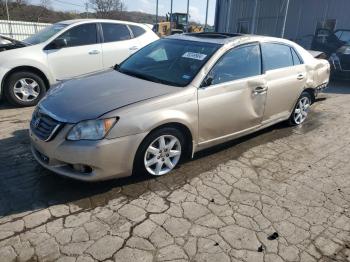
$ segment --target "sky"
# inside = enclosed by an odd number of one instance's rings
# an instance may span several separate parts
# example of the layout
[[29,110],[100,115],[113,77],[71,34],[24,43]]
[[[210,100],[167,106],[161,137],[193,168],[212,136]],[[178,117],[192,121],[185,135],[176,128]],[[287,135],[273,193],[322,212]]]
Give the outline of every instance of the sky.
[[[156,0],[122,0],[126,6],[128,11],[139,11],[154,14],[156,13]],[[71,11],[85,11],[85,4],[89,0],[50,0],[52,8],[56,10]],[[190,0],[190,20],[203,23],[205,22],[206,5],[207,1],[205,0]],[[187,12],[187,0],[173,0],[173,12]],[[169,12],[170,12],[171,0],[159,0],[159,14],[164,15]],[[209,0],[208,24],[213,25],[214,23],[215,10],[216,0]],[[42,0],[30,0],[29,2],[35,4],[39,4]]]

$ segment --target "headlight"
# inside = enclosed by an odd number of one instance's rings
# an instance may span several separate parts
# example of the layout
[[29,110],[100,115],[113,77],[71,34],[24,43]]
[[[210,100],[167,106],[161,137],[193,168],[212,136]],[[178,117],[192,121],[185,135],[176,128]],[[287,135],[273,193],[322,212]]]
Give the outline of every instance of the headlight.
[[348,55],[350,55],[350,47],[346,47],[343,52],[343,54]]
[[75,141],[82,140],[100,140],[104,138],[115,124],[118,120],[115,118],[111,118],[109,119],[93,120],[83,121],[75,125],[69,133],[67,137],[67,140]]

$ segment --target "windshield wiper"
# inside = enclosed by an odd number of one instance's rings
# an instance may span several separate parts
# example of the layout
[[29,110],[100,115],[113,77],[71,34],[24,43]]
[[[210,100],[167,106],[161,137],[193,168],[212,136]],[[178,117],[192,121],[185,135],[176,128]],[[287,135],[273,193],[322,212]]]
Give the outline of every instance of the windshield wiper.
[[169,82],[168,81],[162,80],[152,76],[142,74],[137,72],[126,70],[122,70],[119,65],[117,65],[113,68],[117,71],[121,73],[127,74],[127,75],[131,76],[145,80],[157,83],[165,84],[169,84]]

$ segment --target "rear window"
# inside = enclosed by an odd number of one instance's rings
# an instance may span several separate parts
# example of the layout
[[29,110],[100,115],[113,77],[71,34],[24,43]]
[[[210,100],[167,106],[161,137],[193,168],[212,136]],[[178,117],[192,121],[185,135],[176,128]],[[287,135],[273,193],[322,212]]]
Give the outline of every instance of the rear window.
[[102,28],[103,32],[104,40],[105,43],[112,42],[127,40],[131,39],[130,31],[129,30],[126,25],[121,24],[109,23],[102,23]]
[[260,46],[262,47],[262,51],[263,63],[265,71],[273,70],[281,68],[289,67],[294,65],[294,64],[290,46],[280,44],[272,43],[264,43]]
[[145,32],[146,34],[146,30],[141,27],[133,25],[129,25],[129,26],[131,29],[133,33],[134,37],[138,37],[144,34]]

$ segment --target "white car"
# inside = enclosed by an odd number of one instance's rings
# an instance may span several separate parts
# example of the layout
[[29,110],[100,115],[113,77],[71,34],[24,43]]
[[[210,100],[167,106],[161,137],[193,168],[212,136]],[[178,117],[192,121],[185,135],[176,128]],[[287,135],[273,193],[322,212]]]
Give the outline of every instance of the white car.
[[146,25],[128,22],[112,20],[83,19],[59,22],[50,26],[21,42],[14,40],[4,46],[0,50],[0,96],[4,95],[8,101],[17,106],[33,106],[43,97],[50,86],[60,81],[103,70],[114,66],[120,63],[139,49],[160,38]]

